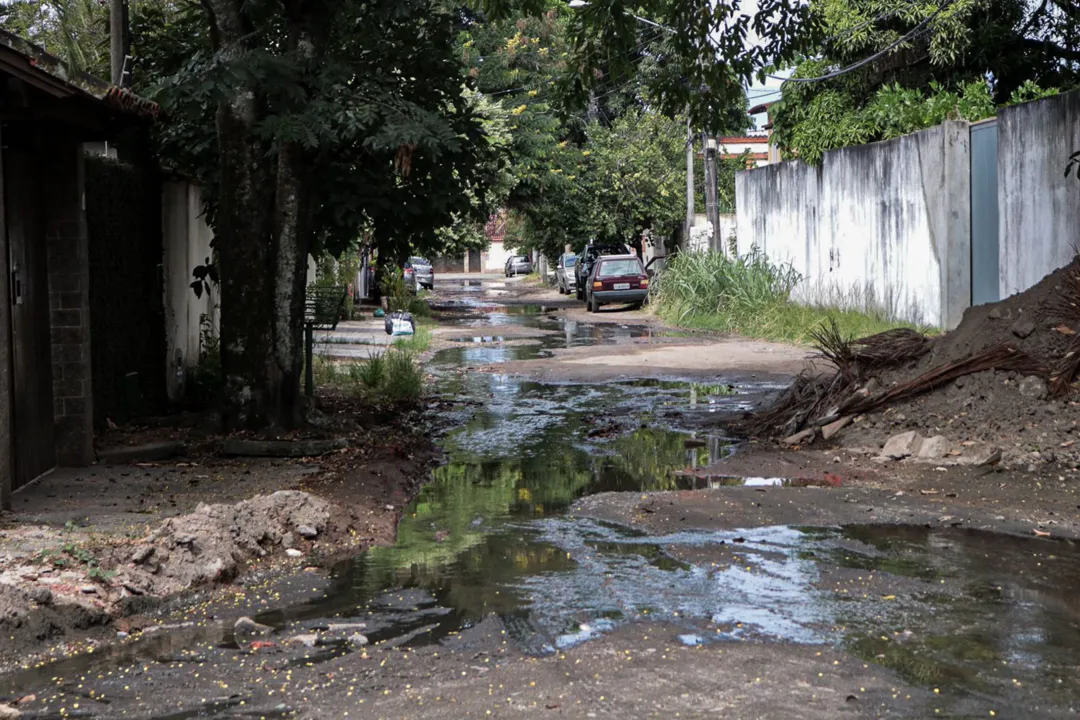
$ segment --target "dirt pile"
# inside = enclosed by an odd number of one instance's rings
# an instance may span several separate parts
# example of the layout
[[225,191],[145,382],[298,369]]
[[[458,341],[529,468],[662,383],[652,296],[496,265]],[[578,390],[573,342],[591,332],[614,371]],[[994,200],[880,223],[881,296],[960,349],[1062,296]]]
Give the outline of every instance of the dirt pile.
[[126,566],[118,568],[116,579],[130,592],[161,595],[208,583],[226,581],[238,575],[245,562],[277,552],[300,555],[302,546],[307,545],[327,529],[331,516],[331,507],[328,502],[302,491],[280,491],[232,504],[201,505],[192,513],[167,520],[142,542],[125,550],[129,553]]
[[[835,434],[848,447],[881,448],[889,436],[913,430],[926,437],[943,435],[953,447],[952,456],[972,445],[1000,447],[1005,464],[1033,469],[1052,462],[1070,469],[1080,468],[1080,432],[1080,400],[1073,385],[1080,362],[1080,259],[1050,275],[1029,290],[996,303],[969,308],[956,330],[921,343],[916,333],[898,331],[851,342],[822,330],[818,338],[819,350],[836,368],[835,374],[804,373],[775,404],[742,424],[743,429],[759,436],[784,437],[799,434],[795,440],[805,442],[822,433],[828,440]],[[843,420],[836,433],[830,433],[831,424]]]

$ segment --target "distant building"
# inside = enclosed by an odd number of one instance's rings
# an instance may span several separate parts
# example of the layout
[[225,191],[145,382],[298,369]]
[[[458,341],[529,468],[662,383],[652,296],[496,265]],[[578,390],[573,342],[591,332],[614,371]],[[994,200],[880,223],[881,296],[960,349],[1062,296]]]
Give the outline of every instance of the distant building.
[[[719,137],[719,151],[722,159],[735,159],[747,154],[748,167],[759,167],[780,161],[780,151],[771,143],[772,121],[770,116],[762,130],[752,131],[745,136]],[[749,114],[754,115],[768,112],[772,103],[765,103],[751,108]]]

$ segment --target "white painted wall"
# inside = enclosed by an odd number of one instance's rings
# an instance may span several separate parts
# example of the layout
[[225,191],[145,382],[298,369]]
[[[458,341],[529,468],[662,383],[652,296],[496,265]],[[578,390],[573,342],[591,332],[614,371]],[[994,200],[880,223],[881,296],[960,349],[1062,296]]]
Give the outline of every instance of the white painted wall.
[[214,329],[220,326],[216,292],[197,298],[191,288],[193,269],[211,256],[212,231],[202,216],[201,192],[198,187],[184,181],[165,183],[163,189],[163,223],[165,316],[168,355],[167,374],[167,389],[171,399],[182,398],[185,370],[198,364],[201,339],[201,319],[204,314],[211,316]]
[[1069,155],[1080,148],[1080,90],[1070,93],[1003,109],[998,115],[998,172],[1000,293],[1003,298],[1030,288],[1051,272],[1068,264],[1080,250],[1080,182],[1074,177],[1064,177],[1064,170]]
[[736,174],[737,239],[740,255],[757,248],[775,262],[788,263],[803,276],[795,297],[802,302],[887,310],[896,318],[948,328],[957,325],[970,301],[970,201],[969,136],[967,123],[949,122],[937,127],[885,142],[849,147],[827,153],[819,168],[792,160]]
[[486,252],[482,253],[483,261],[483,272],[503,272],[506,262],[511,254],[504,246],[503,241],[492,241],[489,246]]

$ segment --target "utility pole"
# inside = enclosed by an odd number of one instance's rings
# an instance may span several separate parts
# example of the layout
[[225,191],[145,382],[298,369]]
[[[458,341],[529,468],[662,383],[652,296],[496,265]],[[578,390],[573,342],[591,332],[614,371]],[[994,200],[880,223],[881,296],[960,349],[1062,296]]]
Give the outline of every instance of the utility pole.
[[683,246],[689,247],[691,231],[694,225],[695,216],[694,199],[695,190],[694,181],[694,139],[688,108],[687,131],[686,166],[686,199],[687,207]]
[[110,55],[111,83],[115,86],[121,86],[125,58],[124,45],[124,0],[110,0],[110,13],[109,17],[110,31]]
[[717,145],[715,137],[711,137],[708,133],[703,133],[706,214],[708,220],[712,225],[712,232],[711,245],[714,250],[724,252],[720,235],[719,221],[717,163]]

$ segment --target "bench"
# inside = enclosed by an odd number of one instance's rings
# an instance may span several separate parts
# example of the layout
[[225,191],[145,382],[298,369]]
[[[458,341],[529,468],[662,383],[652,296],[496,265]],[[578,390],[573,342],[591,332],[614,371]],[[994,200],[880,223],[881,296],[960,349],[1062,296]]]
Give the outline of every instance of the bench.
[[308,288],[305,300],[305,324],[310,325],[313,329],[328,330],[335,329],[345,309],[347,290],[346,286],[318,286]]

